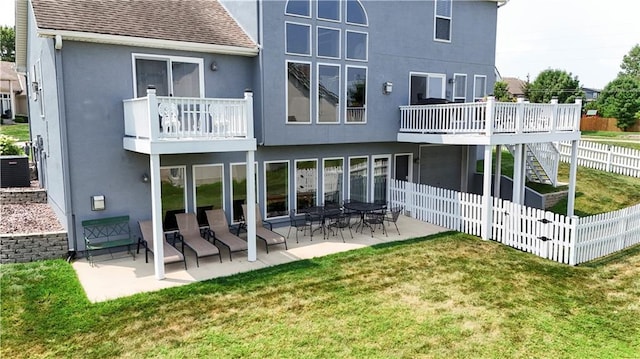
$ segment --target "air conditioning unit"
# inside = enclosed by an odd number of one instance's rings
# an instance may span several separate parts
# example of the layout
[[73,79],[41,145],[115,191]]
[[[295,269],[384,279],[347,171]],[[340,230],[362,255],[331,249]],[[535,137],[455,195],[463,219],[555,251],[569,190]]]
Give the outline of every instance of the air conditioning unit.
[[0,156],[0,188],[15,187],[30,187],[30,176],[28,158],[27,156]]

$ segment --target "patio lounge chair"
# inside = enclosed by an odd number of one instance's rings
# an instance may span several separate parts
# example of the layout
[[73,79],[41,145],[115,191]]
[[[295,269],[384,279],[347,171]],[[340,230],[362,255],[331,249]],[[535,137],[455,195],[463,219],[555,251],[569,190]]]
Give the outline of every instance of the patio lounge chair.
[[178,213],[176,217],[179,233],[179,235],[186,246],[196,253],[196,264],[199,268],[199,258],[204,257],[218,255],[220,258],[220,262],[222,262],[219,249],[213,244],[205,239],[198,224],[196,215],[192,213]]
[[[139,253],[141,243],[145,249],[145,262],[148,263],[148,252],[153,252],[154,247],[153,230],[153,226],[152,221],[148,220],[149,221],[139,221],[139,225],[142,235],[138,241],[137,253]],[[186,261],[184,255],[164,238],[163,237],[164,250],[163,248],[164,264],[168,264],[180,262],[184,262],[185,269],[187,269]],[[182,253],[184,250],[184,242],[182,242]]]
[[228,248],[230,260],[232,260],[232,253],[246,251],[248,250],[248,245],[246,241],[234,234],[230,232],[225,213],[222,209],[218,209],[214,210],[206,210],[205,213],[209,225],[210,235],[216,245],[216,241]]
[[[272,230],[272,224],[262,219],[260,211],[258,205],[256,205],[255,217],[256,219],[256,236],[265,242],[267,254],[269,250],[269,246],[274,245],[284,244],[286,249],[288,249],[285,237],[273,231]],[[247,217],[247,209],[246,204],[242,204],[243,213],[245,220]],[[267,224],[269,228],[264,227]]]

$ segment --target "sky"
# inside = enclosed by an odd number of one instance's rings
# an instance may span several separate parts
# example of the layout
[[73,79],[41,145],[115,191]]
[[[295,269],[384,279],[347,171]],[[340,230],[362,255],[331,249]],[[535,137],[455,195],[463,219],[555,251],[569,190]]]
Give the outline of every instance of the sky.
[[[640,0],[511,0],[498,10],[496,66],[502,77],[515,77],[526,80],[528,75],[532,82],[540,72],[550,68],[563,70],[577,77],[583,87],[601,89],[618,75],[623,56],[628,53],[635,44],[640,44]],[[0,0],[0,25],[14,25],[14,0]]]

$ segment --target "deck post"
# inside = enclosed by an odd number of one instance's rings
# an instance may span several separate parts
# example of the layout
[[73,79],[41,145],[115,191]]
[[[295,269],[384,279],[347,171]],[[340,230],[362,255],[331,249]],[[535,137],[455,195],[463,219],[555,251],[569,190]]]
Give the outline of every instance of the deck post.
[[581,109],[582,111],[582,98],[578,98],[575,100],[576,108],[577,106],[577,111],[575,111],[574,131],[580,131]]
[[248,261],[253,262],[257,260],[256,235],[256,204],[257,200],[256,196],[255,179],[255,151],[246,151],[246,204],[247,212],[245,222],[247,231],[248,255]]
[[481,235],[483,240],[489,240],[491,235],[492,215],[492,198],[491,194],[492,162],[492,145],[484,145],[484,163],[483,182],[482,217],[482,231]]
[[485,129],[487,136],[491,136],[492,135],[494,130],[495,112],[495,97],[491,96],[487,96],[486,108]]
[[518,134],[522,133],[523,124],[524,112],[524,101],[525,101],[523,97],[518,97],[517,100],[516,110],[515,127],[515,133]]
[[550,130],[551,134],[556,132],[558,117],[558,98],[554,96],[552,98],[550,102],[553,106],[552,115],[550,126]]
[[152,86],[147,89],[148,112],[149,116],[148,126],[150,126],[150,138],[154,140],[160,138],[158,107],[158,103],[156,95],[156,89]]
[[572,147],[571,154],[569,181],[568,201],[567,206],[567,216],[572,217],[574,214],[575,198],[576,190],[577,168],[577,160],[578,144],[578,140],[573,140],[571,143]]
[[150,154],[150,172],[151,194],[153,237],[153,257],[154,261],[155,277],[157,280],[161,280],[165,278],[164,265],[164,234],[162,224],[162,213],[161,190],[160,163],[160,155],[156,154]]
[[515,144],[514,158],[513,175],[512,202],[514,203],[521,204],[521,193],[520,188],[523,182],[522,178],[523,154],[523,144]]
[[497,145],[495,146],[496,158],[495,168],[494,189],[494,196],[498,198],[501,198],[501,159],[502,155],[501,150],[502,146],[501,145]]

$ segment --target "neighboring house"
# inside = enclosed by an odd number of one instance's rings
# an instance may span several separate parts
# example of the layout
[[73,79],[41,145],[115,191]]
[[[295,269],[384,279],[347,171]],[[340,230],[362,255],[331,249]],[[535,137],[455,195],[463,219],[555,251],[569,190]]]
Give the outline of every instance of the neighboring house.
[[[487,90],[493,88],[497,13],[497,1],[233,1],[229,0],[169,1],[31,0],[17,5],[17,39],[27,33],[26,42],[17,46],[17,58],[24,58],[22,65],[37,93],[30,102],[32,128],[41,184],[48,189],[49,202],[70,234],[70,250],[83,251],[81,220],[128,213],[134,221],[153,218],[156,236],[172,228],[172,212],[196,212],[209,207],[224,208],[231,223],[241,221],[240,204],[257,202],[264,218],[288,224],[287,212],[326,202],[387,200],[387,183],[394,178],[465,191],[472,187],[476,146],[541,141],[533,135],[499,140],[458,131],[438,133],[406,127],[406,114],[429,106],[406,106],[425,98],[471,103],[486,98]],[[254,225],[248,218],[249,260],[256,260]],[[91,198],[103,194],[107,208],[93,212]],[[163,278],[163,264],[156,260],[156,277]],[[545,136],[545,141],[573,139],[569,136]]]
[[503,77],[501,80],[507,84],[507,90],[513,98],[524,97],[525,95],[526,82],[517,78],[511,77]]
[[583,87],[582,90],[585,94],[585,98],[586,102],[589,102],[596,101],[602,90],[600,89],[589,88]]
[[20,75],[16,72],[16,67],[14,63],[2,61],[0,64],[0,114],[2,118],[15,119],[16,114],[25,116],[28,114],[27,105],[27,94],[24,77]]

